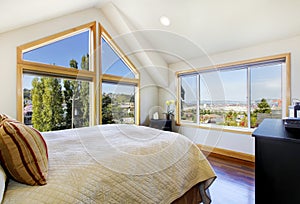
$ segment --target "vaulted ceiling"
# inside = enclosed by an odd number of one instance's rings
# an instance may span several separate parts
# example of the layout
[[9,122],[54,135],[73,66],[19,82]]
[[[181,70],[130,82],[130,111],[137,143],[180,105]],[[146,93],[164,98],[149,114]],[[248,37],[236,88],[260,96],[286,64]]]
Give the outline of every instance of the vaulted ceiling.
[[[43,21],[51,19],[88,8],[99,8],[105,12],[106,5],[111,2],[118,11],[126,20],[130,25],[131,32],[136,32],[143,36],[154,49],[159,47],[162,55],[168,64],[173,63],[182,59],[189,59],[211,54],[232,50],[300,35],[300,0],[294,0],[192,0],[79,0],[28,0],[24,1],[14,0],[0,0],[0,34],[11,30]],[[165,26],[160,23],[160,16],[167,16],[171,21],[169,26]]]

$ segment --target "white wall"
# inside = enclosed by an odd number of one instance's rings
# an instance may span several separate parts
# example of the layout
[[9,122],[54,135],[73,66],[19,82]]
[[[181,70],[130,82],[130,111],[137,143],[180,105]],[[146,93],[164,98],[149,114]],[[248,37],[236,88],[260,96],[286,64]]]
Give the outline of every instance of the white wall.
[[[286,53],[291,53],[291,94],[292,98],[300,98],[300,81],[298,77],[300,76],[300,36],[296,36],[296,37],[263,44],[242,49],[202,57],[202,58],[190,60],[189,61],[177,63],[170,65],[170,76],[174,75],[176,71],[194,68],[199,68],[219,64],[221,64],[256,58]],[[220,148],[227,149],[254,155],[254,139],[250,135],[246,135],[226,132],[218,131],[212,131],[196,128],[180,127],[178,131],[192,139],[197,143]],[[170,86],[176,94],[176,82],[174,77],[170,77]]]
[[[110,33],[114,33],[113,27],[112,27],[99,9],[87,9],[79,12],[64,16],[41,23],[14,30],[12,31],[0,34],[0,84],[1,90],[0,113],[5,113],[13,117],[17,117],[16,108],[17,110],[16,103],[17,98],[16,95],[16,61],[17,57],[16,52],[16,48],[21,45],[32,41],[46,37],[50,35],[94,21],[100,22],[106,29]],[[152,84],[154,84],[152,78],[145,71],[141,70],[140,72],[141,86],[142,87],[140,91],[141,95],[141,124],[147,122],[149,116],[148,115],[148,110],[158,105],[158,92],[157,87]],[[137,66],[138,70],[140,67],[138,64]]]

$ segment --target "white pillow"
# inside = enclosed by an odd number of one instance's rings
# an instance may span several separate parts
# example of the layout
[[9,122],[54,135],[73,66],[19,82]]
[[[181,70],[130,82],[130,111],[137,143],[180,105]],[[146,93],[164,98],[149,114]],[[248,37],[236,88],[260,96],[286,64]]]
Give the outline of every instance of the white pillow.
[[2,203],[3,198],[5,190],[6,182],[6,177],[7,179],[5,172],[0,164],[0,203]]

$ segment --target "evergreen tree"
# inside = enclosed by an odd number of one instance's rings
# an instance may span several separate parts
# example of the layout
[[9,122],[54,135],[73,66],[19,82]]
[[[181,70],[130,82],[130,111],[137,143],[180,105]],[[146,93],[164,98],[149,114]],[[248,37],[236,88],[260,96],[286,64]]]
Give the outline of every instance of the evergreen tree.
[[76,60],[72,59],[72,61],[71,59],[69,64],[71,68],[72,68],[78,69],[78,64]]
[[102,124],[111,124],[116,123],[113,121],[112,108],[112,101],[111,97],[107,94],[103,93],[105,94],[102,94]]
[[65,122],[66,124],[65,128],[68,129],[72,128],[72,104],[73,90],[73,86],[70,80],[64,80],[64,99],[66,106]]
[[43,86],[42,84],[37,77],[33,79],[32,84],[31,97],[32,95],[32,110],[33,112],[32,117],[32,121],[33,127],[41,131],[43,130],[43,124],[44,126],[43,119],[41,116],[41,110],[43,110],[43,104],[42,100],[43,92]]
[[267,103],[266,99],[262,98],[260,103],[258,103],[258,108],[253,112],[258,113],[271,113],[271,108],[269,104]]
[[58,79],[50,77],[42,77],[41,79],[35,78],[32,83],[33,88],[32,91],[32,96],[33,100],[32,102],[33,108],[32,123],[35,128],[41,131],[49,131],[54,130],[61,129],[61,125],[63,120],[62,114],[63,112],[62,105],[62,101],[63,101],[60,82]]
[[[89,89],[89,82],[83,82],[82,80],[81,84],[80,93],[80,100],[82,105],[81,110],[82,114],[81,121],[82,119],[81,124],[84,128],[84,126],[89,126],[89,122],[90,102],[89,94],[90,96]],[[81,67],[82,70],[89,70],[89,54],[82,56]]]
[[80,97],[81,102],[82,106],[81,108],[82,116],[82,127],[89,126],[89,114],[90,110],[89,105],[89,82],[81,82]]
[[63,115],[63,108],[62,106],[63,102],[62,87],[59,79],[55,78],[49,78],[51,79],[52,91],[52,116],[53,126],[51,130],[57,130],[62,129]]
[[51,81],[49,77],[43,77],[42,76],[41,81],[44,87],[44,93],[42,97],[43,107],[43,108],[44,109],[40,110],[43,122],[44,123],[43,128],[41,131],[51,131],[53,126],[52,115],[52,86]]

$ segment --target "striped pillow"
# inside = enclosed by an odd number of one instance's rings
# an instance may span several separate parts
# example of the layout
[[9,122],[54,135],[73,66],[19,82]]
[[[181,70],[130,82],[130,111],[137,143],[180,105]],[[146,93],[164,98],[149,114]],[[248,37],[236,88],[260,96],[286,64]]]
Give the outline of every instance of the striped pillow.
[[0,122],[1,124],[2,120],[4,120],[8,118],[8,116],[4,114],[0,114]]
[[5,168],[12,178],[21,183],[32,185],[45,185],[48,172],[48,156],[46,143],[41,135],[37,130],[15,120],[7,118],[0,122],[0,160],[3,168]]

